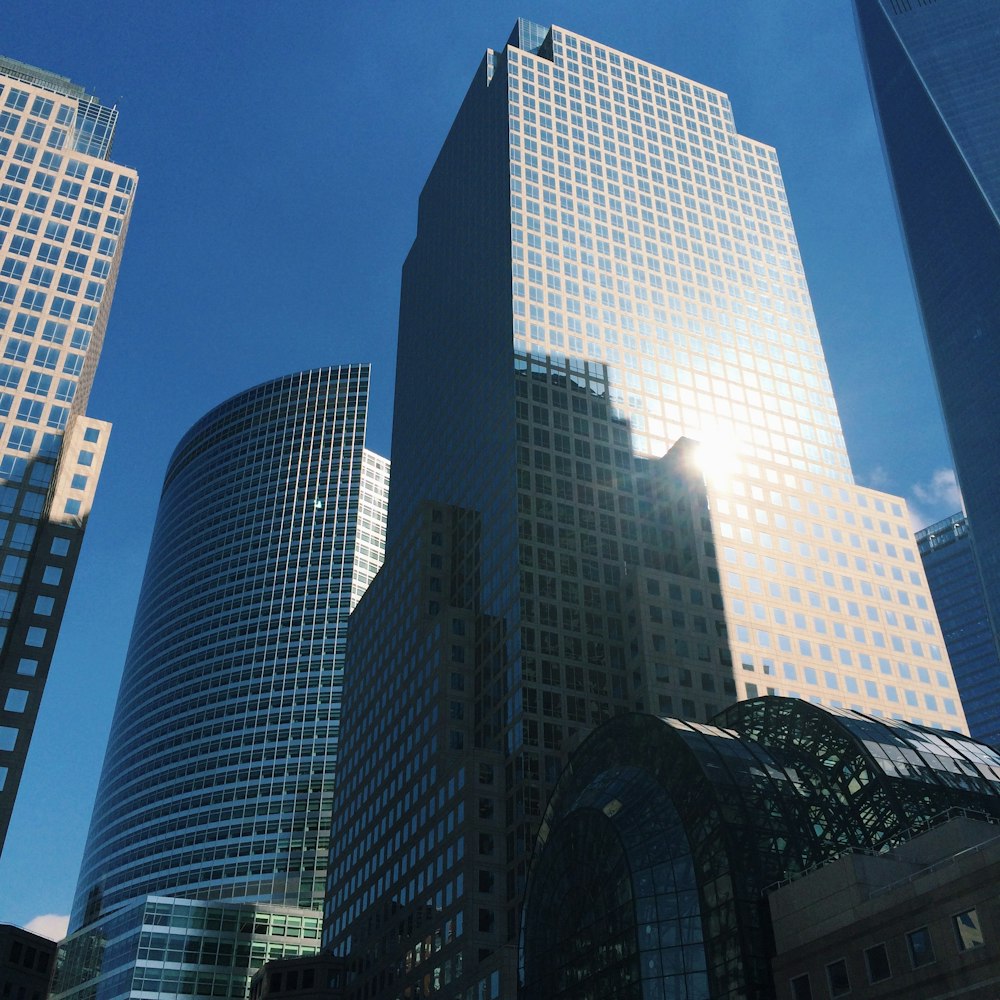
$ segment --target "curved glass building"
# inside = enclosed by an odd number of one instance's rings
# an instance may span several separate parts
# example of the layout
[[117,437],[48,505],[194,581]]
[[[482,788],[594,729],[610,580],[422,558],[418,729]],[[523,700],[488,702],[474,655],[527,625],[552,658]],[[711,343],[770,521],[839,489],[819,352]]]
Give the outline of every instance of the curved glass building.
[[603,725],[580,747],[561,777],[540,828],[528,884],[522,924],[521,969],[524,1000],[578,997],[673,998],[774,997],[769,958],[773,955],[765,889],[848,852],[881,853],[905,841],[956,807],[1000,819],[1000,755],[967,737],[786,698],[766,697],[736,704],[712,726],[644,715],[621,716]]
[[228,901],[319,911],[323,896],[338,737],[345,630],[349,612],[382,561],[389,463],[364,449],[370,367],[356,364],[299,373],[252,388],[213,409],[184,436],[169,462],[74,905],[71,930],[87,928],[151,895],[209,902]]

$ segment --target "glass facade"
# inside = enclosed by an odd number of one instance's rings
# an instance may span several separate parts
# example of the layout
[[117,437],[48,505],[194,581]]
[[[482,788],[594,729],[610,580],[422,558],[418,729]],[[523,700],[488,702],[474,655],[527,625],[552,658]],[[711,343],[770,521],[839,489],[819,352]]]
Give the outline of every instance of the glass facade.
[[[221,404],[196,423],[179,444],[169,462],[76,895],[70,928],[84,932],[147,894],[300,908],[299,917],[313,919],[323,897],[337,753],[348,614],[381,562],[389,463],[364,449],[369,380],[367,364],[306,371],[257,386]],[[66,971],[62,991],[72,993],[83,984]]]
[[1000,743],[1000,712],[997,705],[996,693],[1000,684],[1000,655],[973,549],[967,518],[960,513],[919,531],[916,540],[972,735],[978,739],[995,745]]
[[347,997],[437,994],[469,1000],[515,995],[517,928],[529,857],[543,809],[570,751],[594,726],[629,709],[707,721],[738,698],[776,693],[952,729],[966,725],[902,501],[853,484],[774,149],[737,133],[727,95],[560,28],[520,21],[504,49],[486,53],[421,194],[416,239],[403,267],[386,565],[353,615],[323,944],[346,964]]
[[599,728],[573,756],[552,797],[540,827],[526,895],[521,942],[521,986],[525,1000],[567,997],[717,1000],[728,996],[774,997],[770,962],[774,949],[767,912],[767,889],[847,852],[885,852],[938,821],[948,809],[967,809],[1000,819],[1000,756],[990,748],[961,736],[820,707],[794,699],[764,698],[736,704],[712,726],[636,714],[619,718]]
[[136,172],[108,160],[118,114],[64,78],[0,56],[0,448],[0,840],[2,849],[110,432],[110,424],[86,416],[87,401],[103,343],[137,181]]
[[992,621],[1000,621],[1000,508],[995,501],[1000,487],[996,458],[1000,453],[1000,395],[994,373],[1000,366],[1000,79],[996,48],[1000,25],[1000,7],[991,0],[938,0],[932,4],[908,0],[855,0],[858,29],[910,266],[972,538]]
[[267,961],[313,954],[318,950],[321,923],[317,914],[289,908],[247,903],[207,903],[193,900],[150,896],[139,898],[68,937],[60,946],[50,996],[78,1000],[117,1000],[154,995],[243,998],[253,972]]

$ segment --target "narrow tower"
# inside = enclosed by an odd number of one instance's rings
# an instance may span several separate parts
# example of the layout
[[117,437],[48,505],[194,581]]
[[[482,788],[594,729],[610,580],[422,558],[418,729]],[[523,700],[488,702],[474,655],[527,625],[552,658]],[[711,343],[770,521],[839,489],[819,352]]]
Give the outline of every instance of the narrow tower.
[[0,393],[0,851],[4,842],[111,429],[110,424],[87,416],[86,408],[107,325],[137,179],[135,171],[109,161],[118,113],[65,78],[0,56]]

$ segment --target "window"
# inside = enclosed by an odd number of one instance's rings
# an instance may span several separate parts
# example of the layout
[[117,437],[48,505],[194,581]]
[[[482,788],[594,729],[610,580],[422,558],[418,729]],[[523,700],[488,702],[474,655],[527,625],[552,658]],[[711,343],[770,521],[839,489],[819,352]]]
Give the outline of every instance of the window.
[[42,334],[42,340],[50,343],[63,344],[68,329],[66,324],[57,322],[53,320],[47,320],[44,326]]
[[831,997],[839,997],[850,993],[851,988],[845,959],[840,959],[828,965],[826,969]]
[[16,425],[11,429],[8,446],[12,450],[30,452],[33,446],[36,434],[34,430]]
[[27,705],[28,695],[28,691],[14,688],[11,688],[8,692],[4,708],[5,711],[16,713],[23,713]]
[[45,195],[30,194],[26,200],[26,208],[35,211],[43,212],[47,209],[48,199]]
[[968,951],[983,946],[984,940],[976,907],[953,916],[953,922],[960,951]]
[[25,290],[22,296],[21,303],[23,307],[31,311],[41,312],[44,308],[47,296],[46,293],[39,291]]
[[0,582],[18,584],[22,582],[27,563],[27,559],[23,557],[11,555],[7,555],[0,570]]
[[790,982],[792,1000],[813,1000],[810,982],[808,974],[804,974],[793,978]]
[[27,357],[30,347],[30,342],[26,340],[10,337],[5,346],[4,357],[11,360],[20,361],[24,361]]
[[44,124],[40,122],[28,120],[26,121],[22,130],[22,137],[31,142],[37,142],[41,140],[44,134],[45,128]]
[[51,99],[36,96],[31,107],[31,114],[37,118],[46,119],[50,117],[54,105]]
[[910,932],[906,936],[908,949],[913,967],[918,968],[933,963],[935,958],[931,937],[927,927],[923,927]]
[[58,364],[60,355],[60,351],[56,348],[50,347],[40,346],[36,348],[34,362],[35,366],[51,370],[55,370]]
[[64,273],[60,275],[57,287],[58,292],[67,295],[74,295],[78,293],[80,288],[82,279],[79,277],[68,273]]
[[72,402],[75,394],[76,384],[69,379],[59,379],[55,395],[58,400],[66,402]]
[[44,408],[44,404],[40,401],[24,399],[19,404],[17,415],[17,419],[34,424],[39,424]]
[[865,959],[869,982],[873,984],[883,981],[891,977],[891,970],[886,946],[883,942],[865,950]]
[[45,426],[59,430],[65,429],[68,421],[69,409],[61,406],[53,405],[50,408],[48,417]]
[[37,648],[44,646],[47,633],[46,629],[42,627],[30,627],[25,641],[25,645]]
[[54,270],[40,265],[35,265],[30,272],[29,283],[45,288],[50,287],[54,277]]
[[60,296],[54,296],[49,312],[49,314],[61,319],[69,319],[72,314],[74,304],[72,300],[64,298]]
[[25,391],[40,396],[47,396],[51,388],[52,380],[52,376],[35,371],[30,371],[25,387]]

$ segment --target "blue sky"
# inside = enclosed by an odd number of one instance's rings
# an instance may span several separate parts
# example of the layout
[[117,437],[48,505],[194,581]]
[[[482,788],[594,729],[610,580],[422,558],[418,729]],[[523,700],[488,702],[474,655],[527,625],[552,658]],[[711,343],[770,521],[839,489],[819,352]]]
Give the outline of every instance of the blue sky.
[[161,3],[3,0],[0,52],[68,76],[121,111],[113,159],[139,169],[140,183],[110,325],[88,412],[115,427],[0,870],[0,921],[23,925],[40,914],[66,914],[70,907],[166,461],[186,427],[217,402],[255,383],[301,368],[367,360],[374,365],[369,446],[388,455],[400,267],[414,234],[418,193],[486,46],[501,47],[518,15],[564,26],[729,92],[739,131],[776,146],[855,474],[859,482],[906,496],[920,524],[957,510],[948,452],[912,295],[847,0],[660,0],[612,6],[605,2],[375,2]]

